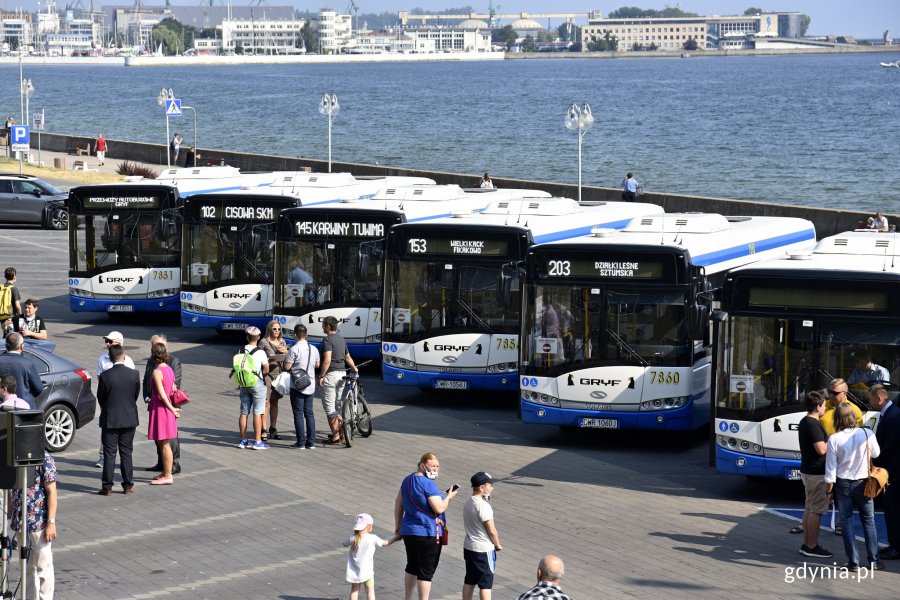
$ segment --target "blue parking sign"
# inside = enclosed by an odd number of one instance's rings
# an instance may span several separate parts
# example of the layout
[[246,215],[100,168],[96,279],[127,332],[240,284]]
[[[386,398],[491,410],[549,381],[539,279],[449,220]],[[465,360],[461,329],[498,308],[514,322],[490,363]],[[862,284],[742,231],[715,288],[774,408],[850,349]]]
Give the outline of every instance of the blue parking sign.
[[10,131],[11,137],[11,142],[13,151],[17,151],[28,150],[30,145],[30,127],[23,125],[16,125],[11,127]]

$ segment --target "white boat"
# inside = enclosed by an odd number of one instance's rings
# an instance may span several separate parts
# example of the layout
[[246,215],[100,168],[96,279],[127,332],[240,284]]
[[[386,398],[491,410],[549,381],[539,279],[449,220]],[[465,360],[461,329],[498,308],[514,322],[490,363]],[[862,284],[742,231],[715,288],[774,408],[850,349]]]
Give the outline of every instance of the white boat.
[[880,63],[882,67],[893,68],[900,68],[900,61],[893,61],[891,62],[882,62]]

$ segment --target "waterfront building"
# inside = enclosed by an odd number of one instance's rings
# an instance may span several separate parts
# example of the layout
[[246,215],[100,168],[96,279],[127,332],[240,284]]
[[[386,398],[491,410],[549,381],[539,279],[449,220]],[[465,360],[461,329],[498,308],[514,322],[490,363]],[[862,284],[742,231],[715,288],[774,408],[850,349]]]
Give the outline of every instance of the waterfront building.
[[[300,54],[306,52],[300,32],[307,22],[302,19],[274,20],[270,19],[227,19],[222,22],[222,36],[220,48],[226,52],[234,52],[237,48],[241,48],[244,54],[275,54],[279,55]],[[195,47],[198,53],[208,53],[208,45],[203,52],[197,42],[202,41],[207,42],[212,40],[195,40]]]
[[26,47],[33,44],[33,31],[31,15],[20,11],[12,12],[5,12],[0,12],[0,34],[4,43],[9,44],[9,49],[13,51],[21,47]]
[[488,52],[492,51],[491,38],[491,32],[490,28],[480,29],[470,29],[438,27],[423,27],[407,29],[403,32],[413,40],[429,40],[434,42],[434,52]]
[[321,9],[315,22],[319,46],[318,53],[323,54],[337,54],[352,46],[352,15],[340,15],[332,8]]
[[696,43],[696,49],[750,49],[755,47],[757,38],[789,38],[800,37],[801,13],[763,13],[754,15],[681,17],[677,18],[603,18],[597,13],[592,13],[586,26],[582,28],[582,49],[587,52],[589,43],[599,41],[609,36],[617,41],[617,52],[654,49],[676,51],[685,48],[686,44]]

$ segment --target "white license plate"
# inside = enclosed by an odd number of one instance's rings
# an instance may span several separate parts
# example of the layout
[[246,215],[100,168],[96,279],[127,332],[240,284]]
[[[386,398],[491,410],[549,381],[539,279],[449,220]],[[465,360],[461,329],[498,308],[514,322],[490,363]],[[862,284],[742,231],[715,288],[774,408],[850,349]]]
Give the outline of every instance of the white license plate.
[[464,390],[468,389],[468,381],[442,380],[436,380],[434,383],[434,389],[443,389]]
[[110,305],[107,310],[110,312],[133,312],[134,310],[133,305]]
[[617,429],[618,429],[618,419],[596,418],[581,418],[580,427],[585,428]]
[[221,327],[223,331],[224,330],[238,330],[238,331],[246,329],[249,325],[245,323],[223,323]]
[[791,480],[801,480],[801,474],[799,469],[790,469],[786,471],[786,479]]

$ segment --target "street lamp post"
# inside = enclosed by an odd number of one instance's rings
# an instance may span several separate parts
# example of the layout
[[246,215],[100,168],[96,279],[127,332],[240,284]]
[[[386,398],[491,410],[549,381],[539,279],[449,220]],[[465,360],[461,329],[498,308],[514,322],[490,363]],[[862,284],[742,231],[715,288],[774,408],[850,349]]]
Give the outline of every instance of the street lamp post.
[[[29,108],[29,102],[35,91],[35,89],[30,79],[21,79],[20,88],[20,93],[24,101],[23,116],[23,124],[28,125]],[[20,151],[19,155],[20,169],[20,175],[22,174],[24,157],[26,153]]]
[[[175,98],[172,88],[167,88],[163,87],[160,92],[157,98],[157,104],[165,109],[166,101]],[[165,114],[166,126],[166,146],[167,168],[171,168],[171,155],[169,145],[170,142],[169,137],[170,130],[169,129],[169,119],[167,111]]]
[[333,119],[339,112],[340,108],[336,94],[332,93],[331,94],[325,93],[322,98],[319,105],[319,111],[323,116],[327,116],[328,120],[328,172],[332,172],[332,123]]
[[571,131],[576,132],[578,136],[578,201],[581,202],[582,198],[582,145],[584,135],[592,128],[594,121],[590,107],[585,101],[580,108],[575,102],[570,105],[565,118],[565,127]]

